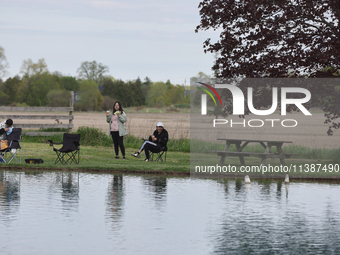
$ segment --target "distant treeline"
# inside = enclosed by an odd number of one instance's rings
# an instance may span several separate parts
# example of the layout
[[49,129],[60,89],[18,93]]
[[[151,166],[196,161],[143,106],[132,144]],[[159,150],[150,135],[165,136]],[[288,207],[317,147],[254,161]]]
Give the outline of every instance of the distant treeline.
[[147,77],[143,82],[140,78],[130,81],[117,80],[110,76],[102,77],[99,84],[93,79],[84,79],[68,76],[64,76],[57,72],[51,73],[48,71],[44,62],[41,63],[29,63],[38,66],[33,66],[34,70],[28,70],[21,76],[17,75],[4,81],[0,80],[0,105],[5,106],[42,106],[61,107],[68,106],[70,101],[70,91],[77,92],[79,100],[75,104],[75,110],[90,111],[111,109],[115,100],[120,100],[124,107],[144,106],[153,107],[164,107],[176,104],[188,104],[190,101],[189,95],[186,96],[184,86],[174,85],[169,81],[165,82],[153,82]]

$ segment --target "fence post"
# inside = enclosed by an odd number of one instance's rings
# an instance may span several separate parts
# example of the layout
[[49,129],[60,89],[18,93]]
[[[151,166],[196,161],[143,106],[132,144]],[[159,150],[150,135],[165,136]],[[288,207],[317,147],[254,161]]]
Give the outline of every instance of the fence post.
[[[74,92],[72,91],[69,93],[71,94],[70,103],[71,111],[70,109],[69,115],[72,116],[72,117],[69,121],[69,125],[72,125],[73,124],[73,115],[74,99]],[[68,133],[72,133],[72,128],[69,128],[69,129]]]

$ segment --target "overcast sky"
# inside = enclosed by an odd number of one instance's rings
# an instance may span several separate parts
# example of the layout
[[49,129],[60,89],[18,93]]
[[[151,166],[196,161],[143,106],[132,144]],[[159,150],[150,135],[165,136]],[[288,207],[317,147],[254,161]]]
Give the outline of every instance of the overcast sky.
[[110,75],[117,79],[132,80],[139,77],[143,80],[147,76],[153,81],[165,81],[169,79],[173,84],[189,84],[190,78],[201,71],[209,75],[213,74],[211,70],[215,57],[210,53],[205,54],[203,50],[203,43],[206,38],[218,38],[218,33],[213,31],[196,33],[194,31],[200,20],[198,5],[200,0],[105,0],[101,1],[89,0],[0,0],[0,44],[5,50],[5,55],[10,66],[8,70],[10,78],[19,73],[23,60],[31,58],[35,63],[39,58],[44,58],[50,72],[58,71],[65,75],[77,76],[76,72],[82,61],[96,61],[108,66]]

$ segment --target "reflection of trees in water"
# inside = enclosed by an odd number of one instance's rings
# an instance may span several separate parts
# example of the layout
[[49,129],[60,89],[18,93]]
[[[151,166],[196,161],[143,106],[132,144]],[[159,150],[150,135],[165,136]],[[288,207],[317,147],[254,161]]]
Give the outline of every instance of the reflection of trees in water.
[[[271,183],[276,186],[276,191],[268,200],[268,194],[270,189],[268,183],[263,181],[259,182],[259,188],[252,190],[258,193],[254,196],[250,197],[250,200],[235,199],[234,195],[239,194],[247,195],[246,189],[241,191],[242,184],[235,182],[235,192],[229,187],[234,185],[232,181],[225,181],[226,188],[228,195],[226,198],[230,204],[218,224],[222,224],[222,229],[218,232],[209,233],[211,240],[215,247],[214,254],[339,254],[340,248],[340,213],[337,209],[339,204],[334,204],[334,199],[325,206],[324,214],[318,215],[309,214],[309,210],[303,206],[297,207],[293,204],[282,209],[282,201],[286,201],[286,196],[282,196],[282,190],[283,182]],[[227,198],[234,197],[233,200]]]
[[236,193],[237,193],[241,192],[242,188],[242,181],[239,179],[238,178],[235,182],[235,189]]
[[62,172],[61,180],[62,192],[62,197],[63,209],[65,210],[78,209],[79,201],[79,171],[78,173],[68,172]]
[[15,209],[17,211],[20,200],[20,191],[21,173],[12,172],[0,171],[0,214],[3,215],[13,214],[11,210]]
[[143,182],[146,186],[149,191],[153,196],[156,203],[156,207],[159,209],[162,209],[166,201],[167,187],[167,179],[166,177],[158,176],[143,176]]
[[123,175],[119,174],[117,175],[113,175],[113,177],[112,182],[109,183],[107,197],[107,212],[108,218],[110,218],[113,222],[114,223],[118,223],[120,219],[123,214],[124,194],[123,183]]

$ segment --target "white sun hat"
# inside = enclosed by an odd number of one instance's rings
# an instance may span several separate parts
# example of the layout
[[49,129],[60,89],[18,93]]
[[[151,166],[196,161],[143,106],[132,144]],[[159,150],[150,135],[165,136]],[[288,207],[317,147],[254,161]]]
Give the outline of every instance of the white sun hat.
[[159,127],[164,127],[162,122],[158,122],[156,126]]

